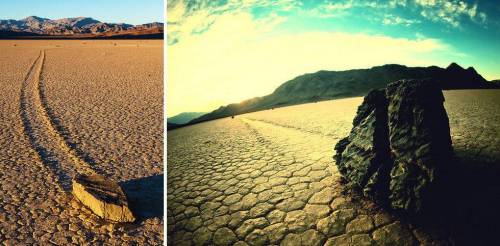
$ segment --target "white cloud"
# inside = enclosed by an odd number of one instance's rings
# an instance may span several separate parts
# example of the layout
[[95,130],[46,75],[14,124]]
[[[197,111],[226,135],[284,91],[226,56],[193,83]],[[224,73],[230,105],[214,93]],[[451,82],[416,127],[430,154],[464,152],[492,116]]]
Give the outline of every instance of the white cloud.
[[389,15],[385,15],[383,21],[381,22],[385,25],[400,25],[409,26],[413,24],[420,23],[420,21],[418,20],[414,20],[403,18],[399,16],[396,16],[388,14]]
[[352,8],[353,6],[352,0],[347,2],[341,3],[333,3],[329,2],[321,7],[322,7],[329,11],[343,10]]
[[436,0],[415,0],[416,3],[423,6],[435,6],[436,4]]
[[402,6],[405,7],[407,3],[407,0],[392,0],[388,1],[389,6],[394,8],[394,7],[398,6]]
[[[306,10],[302,10],[303,14],[310,16],[322,18],[333,18],[342,17],[348,14],[351,9],[356,8],[375,8],[379,9],[391,7],[395,6],[395,4],[402,5],[405,3],[405,0],[399,0],[399,2],[396,0],[391,1],[389,4],[384,4],[377,1],[363,1],[347,0],[342,1],[327,1],[312,8]],[[394,6],[391,6],[392,3]]]
[[342,2],[338,1],[334,2],[325,2],[314,7],[309,9],[301,9],[300,13],[303,15],[316,17],[319,18],[334,18],[338,17],[343,16],[347,13],[347,11],[354,7],[353,0],[349,0],[349,1]]
[[454,27],[460,27],[461,25],[460,21],[462,17],[468,18],[470,20],[476,23],[482,24],[486,24],[487,17],[484,12],[479,12],[477,3],[472,4],[468,4],[467,2],[459,0],[415,0],[416,5],[423,9],[419,12],[423,17],[435,22],[442,22],[450,25]]
[[[167,102],[169,113],[176,114],[185,111],[206,111],[213,110],[222,105],[241,101],[253,97],[269,94],[282,83],[296,76],[320,70],[342,70],[356,68],[363,68],[390,63],[396,63],[408,65],[438,65],[445,66],[449,61],[439,61],[436,54],[444,51],[444,57],[454,57],[449,48],[438,39],[420,38],[415,40],[377,35],[328,32],[278,33],[272,31],[284,18],[276,15],[265,19],[254,19],[252,15],[246,12],[228,12],[217,17],[208,30],[200,34],[185,35],[177,44],[167,46],[167,79],[168,83]],[[192,30],[192,24],[186,21],[185,25]]]
[[[277,0],[273,1],[261,0],[229,0],[226,4],[220,5],[211,5],[213,1],[199,1],[195,7],[191,6],[190,10],[183,1],[177,1],[167,6],[167,20],[168,24],[167,31],[167,35],[169,40],[169,44],[173,44],[184,38],[193,34],[200,33],[205,31],[222,16],[228,13],[233,14],[246,13],[251,7],[266,7],[274,9],[276,11],[290,11],[298,7],[301,3],[296,0]],[[280,19],[278,15],[272,14],[265,19]]]
[[[396,8],[416,9],[419,14],[423,17],[434,22],[441,22],[457,28],[461,27],[461,19],[466,18],[478,24],[485,24],[488,16],[483,12],[478,11],[478,3],[470,4],[462,0],[390,0],[385,2],[375,1],[364,1],[344,0],[342,1],[327,1],[318,5],[311,9],[301,11],[307,15],[322,18],[333,18],[344,17],[353,13],[349,10],[356,8],[369,8],[378,9],[372,14],[376,16]],[[412,20],[401,17],[393,16],[387,16],[381,20],[383,25],[404,25],[408,26],[417,23],[421,21],[414,19]]]

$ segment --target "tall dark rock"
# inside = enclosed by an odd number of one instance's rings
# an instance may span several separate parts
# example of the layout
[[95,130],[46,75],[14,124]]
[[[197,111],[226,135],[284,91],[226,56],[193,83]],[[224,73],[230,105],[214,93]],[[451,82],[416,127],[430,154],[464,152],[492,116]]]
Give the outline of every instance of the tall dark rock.
[[335,147],[336,153],[334,157],[340,173],[346,182],[348,187],[358,191],[380,203],[389,205],[395,209],[416,212],[420,211],[427,198],[429,198],[439,174],[443,172],[452,155],[451,141],[448,118],[443,105],[444,98],[439,84],[432,80],[401,80],[391,84],[385,89],[371,91],[364,99],[363,103],[359,107],[349,136],[339,141]]
[[387,116],[387,101],[385,95],[385,90],[372,90],[364,99],[363,103],[358,107],[357,114],[353,121],[353,127],[349,136],[343,139],[335,146],[336,154],[335,158],[340,172],[345,179],[349,181],[347,184],[351,188],[362,191],[364,194],[382,202],[383,197],[385,197],[387,192],[388,176],[387,168],[390,167]]
[[439,175],[448,163],[452,155],[451,140],[448,117],[443,104],[444,98],[440,86],[432,80],[403,80],[389,84],[386,90],[389,103],[388,108],[389,137],[391,152],[394,163],[390,176],[390,195],[389,199],[392,207],[398,209],[419,211]]

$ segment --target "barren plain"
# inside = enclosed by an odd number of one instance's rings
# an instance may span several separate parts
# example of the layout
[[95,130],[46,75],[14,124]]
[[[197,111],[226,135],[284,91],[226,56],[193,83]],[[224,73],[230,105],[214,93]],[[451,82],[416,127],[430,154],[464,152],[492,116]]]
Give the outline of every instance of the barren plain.
[[[132,245],[142,244],[161,245],[163,241],[163,179],[162,146],[163,40],[83,40],[61,41],[54,40],[26,41],[0,41],[0,81],[1,87],[0,114],[0,242],[6,245],[40,244],[73,245],[91,244]],[[139,220],[132,224],[114,224],[101,220],[71,196],[71,179],[76,172],[90,170],[119,182],[129,198],[131,207]]]
[[352,98],[306,104],[256,112],[202,123],[169,131],[167,135],[167,231],[167,242],[176,245],[397,245],[498,245],[498,229],[500,197],[500,184],[498,178],[500,163],[500,90],[457,90],[444,92],[456,159],[454,179],[449,179],[449,187],[444,204],[436,204],[437,214],[429,213],[415,219],[388,210],[344,189],[333,158],[334,152],[333,148],[338,140],[348,135],[358,106],[363,98]]

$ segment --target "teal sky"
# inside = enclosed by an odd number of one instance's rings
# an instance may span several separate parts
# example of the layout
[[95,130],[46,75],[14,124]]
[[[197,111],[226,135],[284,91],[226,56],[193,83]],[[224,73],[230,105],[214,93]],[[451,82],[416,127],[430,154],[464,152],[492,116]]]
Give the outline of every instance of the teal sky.
[[163,22],[163,14],[164,4],[162,0],[87,0],[83,1],[63,0],[52,0],[48,1],[40,0],[5,0],[0,5],[0,19],[13,19],[18,20],[30,16],[37,16],[52,19],[57,19],[71,17],[81,17],[79,16],[91,17],[103,22],[116,23],[141,24],[153,22]]
[[[304,0],[281,0],[275,1],[253,0],[231,1],[227,0],[213,1],[167,1],[168,64],[172,70],[168,73],[170,104],[174,111],[201,111],[213,109],[220,105],[270,93],[280,84],[298,75],[319,70],[341,70],[353,68],[363,68],[390,63],[397,63],[410,66],[425,66],[436,65],[445,67],[453,61],[464,67],[472,66],[487,79],[500,79],[500,5],[496,1],[464,0],[397,0],[382,1],[326,0],[322,1]],[[188,105],[181,98],[190,98],[199,102]],[[218,87],[218,91],[210,92],[212,87]],[[187,90],[195,86],[201,90]],[[195,75],[194,70],[206,75]],[[243,87],[244,93],[236,92]]]

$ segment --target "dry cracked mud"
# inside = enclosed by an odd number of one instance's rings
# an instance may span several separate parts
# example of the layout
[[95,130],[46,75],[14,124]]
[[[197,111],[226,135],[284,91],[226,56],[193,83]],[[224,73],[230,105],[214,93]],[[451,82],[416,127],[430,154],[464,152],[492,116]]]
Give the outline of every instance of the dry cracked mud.
[[[83,245],[94,244],[117,245],[135,245],[140,244],[161,245],[163,241],[162,136],[162,41],[123,41],[16,41],[0,41],[0,79],[2,94],[0,102],[1,133],[0,138],[0,242],[4,245]],[[71,195],[71,178],[77,173],[94,173],[98,173],[118,181],[124,189],[140,219],[136,224],[114,224],[103,221],[82,205]]]
[[[486,192],[478,192],[479,186],[470,185],[457,188],[462,201],[475,194],[476,203],[472,202],[461,211],[470,216],[457,217],[456,221],[444,220],[444,224],[456,226],[449,230],[442,230],[432,222],[414,221],[383,208],[350,192],[345,191],[333,159],[333,146],[350,131],[357,107],[363,98],[350,98],[261,111],[207,122],[169,131],[167,135],[167,242],[176,245],[431,245],[467,244],[463,242],[492,242],[494,234],[489,237],[486,231],[475,230],[467,224],[471,221],[489,221],[484,217],[476,216]],[[484,166],[498,164],[500,159],[499,146],[500,90],[461,90],[444,92],[446,99],[445,106],[448,112],[454,149],[458,156],[468,156],[473,165],[481,162]],[[484,213],[495,213],[496,209],[491,207]]]

